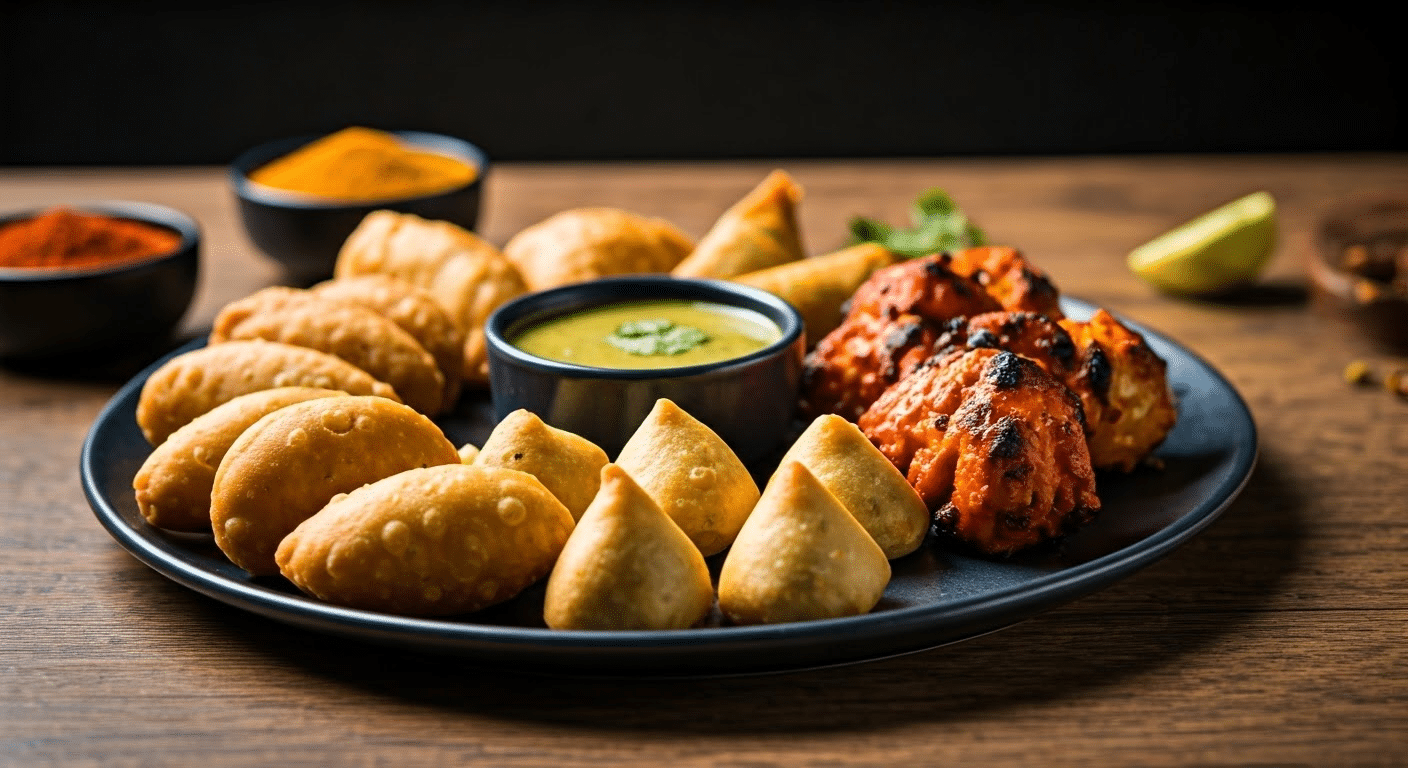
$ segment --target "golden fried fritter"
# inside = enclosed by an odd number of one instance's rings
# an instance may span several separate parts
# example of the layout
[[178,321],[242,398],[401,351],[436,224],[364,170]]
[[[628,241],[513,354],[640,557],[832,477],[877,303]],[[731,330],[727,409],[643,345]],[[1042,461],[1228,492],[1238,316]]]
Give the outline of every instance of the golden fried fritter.
[[1177,415],[1167,381],[1166,362],[1151,350],[1141,335],[1124,325],[1101,308],[1086,322],[1063,320],[1059,322],[1076,344],[1076,371],[1067,383],[1081,397],[1089,427],[1089,450],[1095,467],[1129,472],[1144,460],[1165,438],[1176,422]]
[[952,271],[948,254],[937,254],[885,267],[875,271],[851,298],[844,323],[823,338],[806,358],[802,391],[802,411],[812,417],[832,412],[854,420],[888,387],[933,352],[933,344],[951,319],[1000,310],[998,303],[985,293],[979,282]]
[[978,281],[1005,310],[1034,312],[1056,320],[1064,317],[1059,305],[1059,291],[1044,272],[1032,266],[1017,249],[1003,246],[988,246],[963,249],[953,253],[951,269]]
[[1005,555],[1065,535],[1091,520],[1100,508],[1078,397],[1031,359],[1010,352],[977,348],[951,351],[928,361],[886,391],[860,418],[859,425],[866,434],[900,469],[934,513],[935,527],[988,554]]

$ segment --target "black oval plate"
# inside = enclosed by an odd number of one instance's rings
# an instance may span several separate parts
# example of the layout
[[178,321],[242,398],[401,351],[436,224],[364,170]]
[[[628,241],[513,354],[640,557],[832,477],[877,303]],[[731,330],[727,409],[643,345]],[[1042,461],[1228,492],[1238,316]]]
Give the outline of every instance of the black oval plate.
[[[87,436],[81,458],[82,483],[95,515],[122,547],[164,576],[225,603],[299,627],[417,651],[453,654],[477,663],[539,671],[623,675],[709,675],[788,670],[869,660],[931,648],[996,630],[1101,589],[1162,558],[1213,521],[1241,491],[1252,471],[1257,455],[1257,432],[1248,408],[1231,385],[1198,356],[1157,333],[1132,325],[1167,362],[1170,382],[1178,401],[1179,421],[1157,453],[1164,469],[1140,469],[1128,475],[1102,474],[1097,480],[1103,508],[1100,519],[1067,540],[1061,550],[1006,559],[981,558],[928,543],[915,553],[892,562],[893,576],[877,609],[863,616],[770,626],[714,626],[678,631],[587,632],[547,630],[541,619],[542,583],[502,606],[452,620],[418,619],[339,607],[305,597],[282,578],[253,578],[224,558],[208,535],[176,534],[148,526],[138,511],[130,482],[151,450],[136,424],[135,409],[143,382],[161,360],[122,387],[99,415]],[[480,444],[493,426],[488,398],[467,396],[458,411],[438,421],[452,441]],[[1094,310],[1089,304],[1066,299],[1063,306],[1071,317],[1086,317]]]

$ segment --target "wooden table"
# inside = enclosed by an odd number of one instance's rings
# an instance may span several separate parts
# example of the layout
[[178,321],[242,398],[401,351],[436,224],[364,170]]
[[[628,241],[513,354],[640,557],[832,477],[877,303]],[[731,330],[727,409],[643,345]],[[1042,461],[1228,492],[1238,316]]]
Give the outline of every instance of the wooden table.
[[[859,213],[902,222],[911,198],[929,186],[945,187],[996,240],[1022,246],[1065,290],[1159,329],[1202,355],[1231,379],[1253,410],[1262,440],[1259,464],[1244,493],[1213,525],[1166,559],[1107,589],[996,634],[899,658],[817,671],[723,679],[598,681],[511,673],[373,648],[302,631],[228,607],[170,582],[125,553],[95,521],[79,486],[78,455],[86,431],[123,376],[110,370],[60,376],[0,370],[0,765],[730,765],[1408,765],[1408,401],[1342,381],[1341,369],[1358,357],[1380,368],[1405,360],[1377,350],[1306,305],[1301,268],[1315,219],[1333,201],[1374,192],[1408,192],[1408,156],[1390,155],[503,166],[488,183],[482,234],[500,245],[517,230],[569,205],[614,205],[669,218],[695,237],[773,165],[787,168],[808,190],[800,213],[809,250],[820,253],[843,244],[848,217]],[[243,234],[221,169],[0,170],[0,211],[108,196],[165,203],[194,213],[206,233],[205,270],[186,330],[199,333],[224,303],[281,279]],[[1159,296],[1125,271],[1122,258],[1131,247],[1208,208],[1256,189],[1268,189],[1280,203],[1281,242],[1264,291],[1240,303],[1189,302]]]

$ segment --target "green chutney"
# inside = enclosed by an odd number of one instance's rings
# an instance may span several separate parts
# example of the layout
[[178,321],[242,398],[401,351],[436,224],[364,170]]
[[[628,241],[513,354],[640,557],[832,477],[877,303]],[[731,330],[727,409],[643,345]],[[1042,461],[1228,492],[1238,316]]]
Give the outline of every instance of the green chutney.
[[711,302],[687,300],[658,300],[616,303],[569,314],[529,327],[511,340],[514,346],[532,355],[559,362],[606,369],[650,369],[692,366],[737,358],[765,348],[781,338],[781,329],[764,315],[753,310]]

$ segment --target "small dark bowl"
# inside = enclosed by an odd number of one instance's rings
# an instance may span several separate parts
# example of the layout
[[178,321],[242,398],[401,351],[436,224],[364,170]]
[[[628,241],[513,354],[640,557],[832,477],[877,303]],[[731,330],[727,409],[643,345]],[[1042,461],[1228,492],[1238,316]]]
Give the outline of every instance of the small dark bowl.
[[230,166],[230,180],[238,200],[241,218],[248,235],[260,250],[283,266],[290,280],[305,285],[331,277],[340,248],[364,217],[373,211],[387,209],[435,220],[444,220],[473,231],[477,225],[483,181],[489,170],[489,158],[480,148],[464,140],[433,133],[403,131],[391,132],[405,143],[460,159],[478,169],[473,182],[441,193],[407,198],[351,202],[320,199],[263,186],[248,180],[252,171],[321,137],[303,136],[273,141],[253,148],[239,155]]
[[[532,411],[550,425],[578,434],[599,445],[613,460],[660,398],[667,398],[715,431],[753,471],[779,457],[793,428],[804,350],[803,322],[798,312],[783,300],[758,289],[720,281],[651,276],[600,279],[525,295],[501,306],[489,317],[486,326],[493,408],[497,420],[520,408]],[[552,318],[611,303],[658,299],[701,300],[756,310],[779,326],[782,338],[765,348],[739,358],[688,367],[642,370],[593,368],[543,359],[519,350],[510,341],[526,328]]]
[[[196,221],[178,210],[146,202],[99,201],[64,206],[77,211],[133,220],[173,230],[182,237],[175,252],[139,261],[103,266],[77,268],[0,268],[0,358],[11,360],[37,360],[71,356],[108,356],[169,341],[192,301],[198,280],[201,236]],[[38,216],[49,208],[0,215],[0,226]]]
[[[1385,197],[1347,202],[1331,208],[1320,221],[1314,234],[1315,245],[1308,259],[1308,271],[1314,288],[1313,301],[1319,309],[1362,335],[1374,345],[1394,353],[1408,352],[1408,198]],[[1358,246],[1363,254],[1373,253],[1375,265],[1356,271],[1346,267],[1346,251]]]

